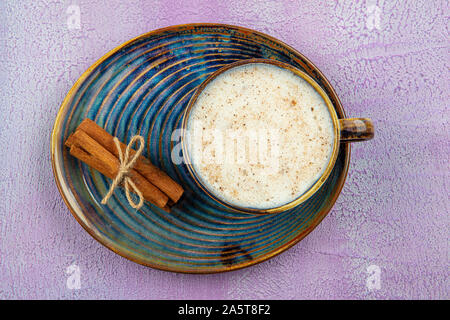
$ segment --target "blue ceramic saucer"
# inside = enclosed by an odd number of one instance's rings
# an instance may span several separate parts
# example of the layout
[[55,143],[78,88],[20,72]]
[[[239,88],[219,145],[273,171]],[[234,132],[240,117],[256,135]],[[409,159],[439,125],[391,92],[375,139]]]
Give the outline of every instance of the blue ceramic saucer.
[[[54,175],[63,199],[78,222],[98,241],[120,255],[143,265],[169,271],[193,273],[208,273],[228,271],[252,265],[270,258],[297,243],[316,227],[333,206],[344,184],[350,157],[350,146],[342,143],[335,167],[324,185],[305,203],[282,213],[256,216],[236,213],[213,202],[194,182],[185,167],[172,164],[171,152],[176,141],[171,140],[173,130],[180,127],[182,114],[195,90],[211,73],[227,64],[245,59],[258,58],[273,59],[290,64],[310,75],[329,95],[340,118],[346,117],[344,111],[332,87],[320,71],[305,57],[279,40],[255,31],[235,26],[210,24],[193,24],[170,27],[150,32],[129,41],[108,53],[87,70],[68,93],[58,113],[53,130],[51,151]],[[99,204],[111,181],[72,157],[64,146],[64,142],[84,118],[89,118],[126,143],[136,134],[144,136],[146,140],[144,155],[182,185],[186,192],[169,214],[148,203],[138,212],[129,206],[123,190],[118,189],[106,205]]]

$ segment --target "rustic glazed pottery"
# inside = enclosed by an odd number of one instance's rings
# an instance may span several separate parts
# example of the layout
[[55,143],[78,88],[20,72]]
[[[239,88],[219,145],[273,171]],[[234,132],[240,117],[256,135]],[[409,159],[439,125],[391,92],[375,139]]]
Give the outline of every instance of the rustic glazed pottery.
[[[366,118],[339,119],[336,111],[330,99],[320,85],[317,84],[312,77],[291,65],[277,60],[259,59],[248,59],[229,64],[212,73],[198,88],[189,103],[183,114],[182,129],[183,134],[182,145],[184,161],[193,179],[202,190],[215,201],[225,206],[238,212],[253,214],[279,213],[288,210],[301,204],[311,197],[315,192],[319,190],[329,176],[334,167],[338,155],[341,142],[363,141],[373,138],[374,132],[371,120]],[[325,102],[327,106],[333,122],[334,140],[332,151],[328,164],[323,173],[320,177],[308,190],[292,201],[277,207],[266,209],[261,209],[237,206],[221,199],[217,196],[202,183],[202,180],[192,164],[185,141],[190,112],[195,104],[199,96],[208,85],[215,79],[223,73],[233,68],[254,63],[273,65],[290,71],[308,82],[320,95]]]
[[[340,144],[334,164],[326,180],[311,197],[301,204],[281,213],[266,215],[250,215],[236,212],[212,200],[195,182],[184,165],[178,166],[171,162],[171,152],[175,142],[171,139],[173,130],[181,127],[182,115],[196,89],[215,71],[233,62],[256,58],[270,59],[286,63],[309,75],[323,90],[329,98],[339,118],[345,118],[345,113],[332,87],[323,75],[309,60],[292,48],[276,39],[256,31],[234,26],[210,24],[194,24],[170,27],[150,32],[127,42],[103,56],[81,76],[66,96],[56,118],[51,139],[52,164],[56,182],[63,198],[75,218],[96,240],[120,255],[138,263],[163,270],[193,273],[209,273],[227,271],[249,266],[268,259],[294,245],[315,228],[331,209],[341,191],[347,173],[350,156],[350,144]],[[63,143],[85,117],[90,118],[126,144],[134,134],[143,135],[147,141],[144,155],[182,185],[186,190],[183,197],[169,214],[147,203],[138,212],[130,207],[123,191],[119,188],[105,206],[99,203],[109,188],[110,180],[70,156]]]

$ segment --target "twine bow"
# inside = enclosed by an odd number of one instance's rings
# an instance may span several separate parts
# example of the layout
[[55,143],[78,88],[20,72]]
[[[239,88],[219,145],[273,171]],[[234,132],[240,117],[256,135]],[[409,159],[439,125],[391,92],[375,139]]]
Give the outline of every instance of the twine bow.
[[[145,201],[141,192],[133,182],[127,175],[141,154],[143,150],[144,146],[144,138],[138,135],[134,135],[131,140],[127,146],[125,151],[125,155],[123,155],[119,140],[115,136],[113,140],[116,146],[119,156],[120,166],[117,174],[111,185],[109,190],[105,197],[102,199],[101,203],[105,204],[112,195],[116,187],[123,181],[126,197],[129,203],[132,207],[136,209],[140,209]],[[139,201],[137,205],[131,197],[130,192],[130,186],[139,197]],[[134,155],[129,159],[131,149],[133,145],[137,141],[139,142],[139,146]]]

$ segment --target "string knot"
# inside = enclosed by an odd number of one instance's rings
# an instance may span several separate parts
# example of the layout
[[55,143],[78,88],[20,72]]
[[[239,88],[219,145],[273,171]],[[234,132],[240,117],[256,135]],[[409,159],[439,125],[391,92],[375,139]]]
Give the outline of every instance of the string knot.
[[[122,182],[125,189],[126,198],[131,206],[136,209],[140,209],[145,201],[141,192],[133,182],[132,179],[127,176],[130,171],[141,154],[143,150],[144,146],[144,138],[138,135],[134,135],[127,146],[124,155],[123,153],[118,138],[115,136],[113,140],[117,149],[120,163],[118,172],[112,183],[108,192],[101,202],[104,205],[112,195],[116,187]],[[130,186],[139,197],[139,201],[137,205],[131,197],[130,192]],[[135,142],[139,142],[139,146],[134,155],[130,158],[130,152]]]

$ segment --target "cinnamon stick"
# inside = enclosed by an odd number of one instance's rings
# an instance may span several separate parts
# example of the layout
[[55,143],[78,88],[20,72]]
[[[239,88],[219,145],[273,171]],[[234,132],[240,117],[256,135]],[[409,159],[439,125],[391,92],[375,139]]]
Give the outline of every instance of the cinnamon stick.
[[[164,193],[174,202],[178,202],[184,191],[182,187],[168,176],[167,174],[154,165],[145,157],[140,155],[133,168]],[[118,151],[113,139],[114,137],[101,127],[91,120],[86,118],[82,121],[77,130],[81,130],[85,132],[107,150],[115,156],[118,157]],[[124,143],[120,142],[120,146],[124,153],[127,146]],[[134,155],[135,151],[132,149],[130,156]]]
[[[75,157],[84,162],[91,167],[97,170],[104,175],[112,179],[116,178],[120,164],[119,159],[107,150],[93,138],[85,132],[81,130],[77,130],[66,140],[65,145],[70,148],[70,154]],[[167,211],[169,210],[168,205],[169,197],[160,190],[134,169],[131,169],[128,174],[129,176],[141,192],[144,198],[148,201]]]

